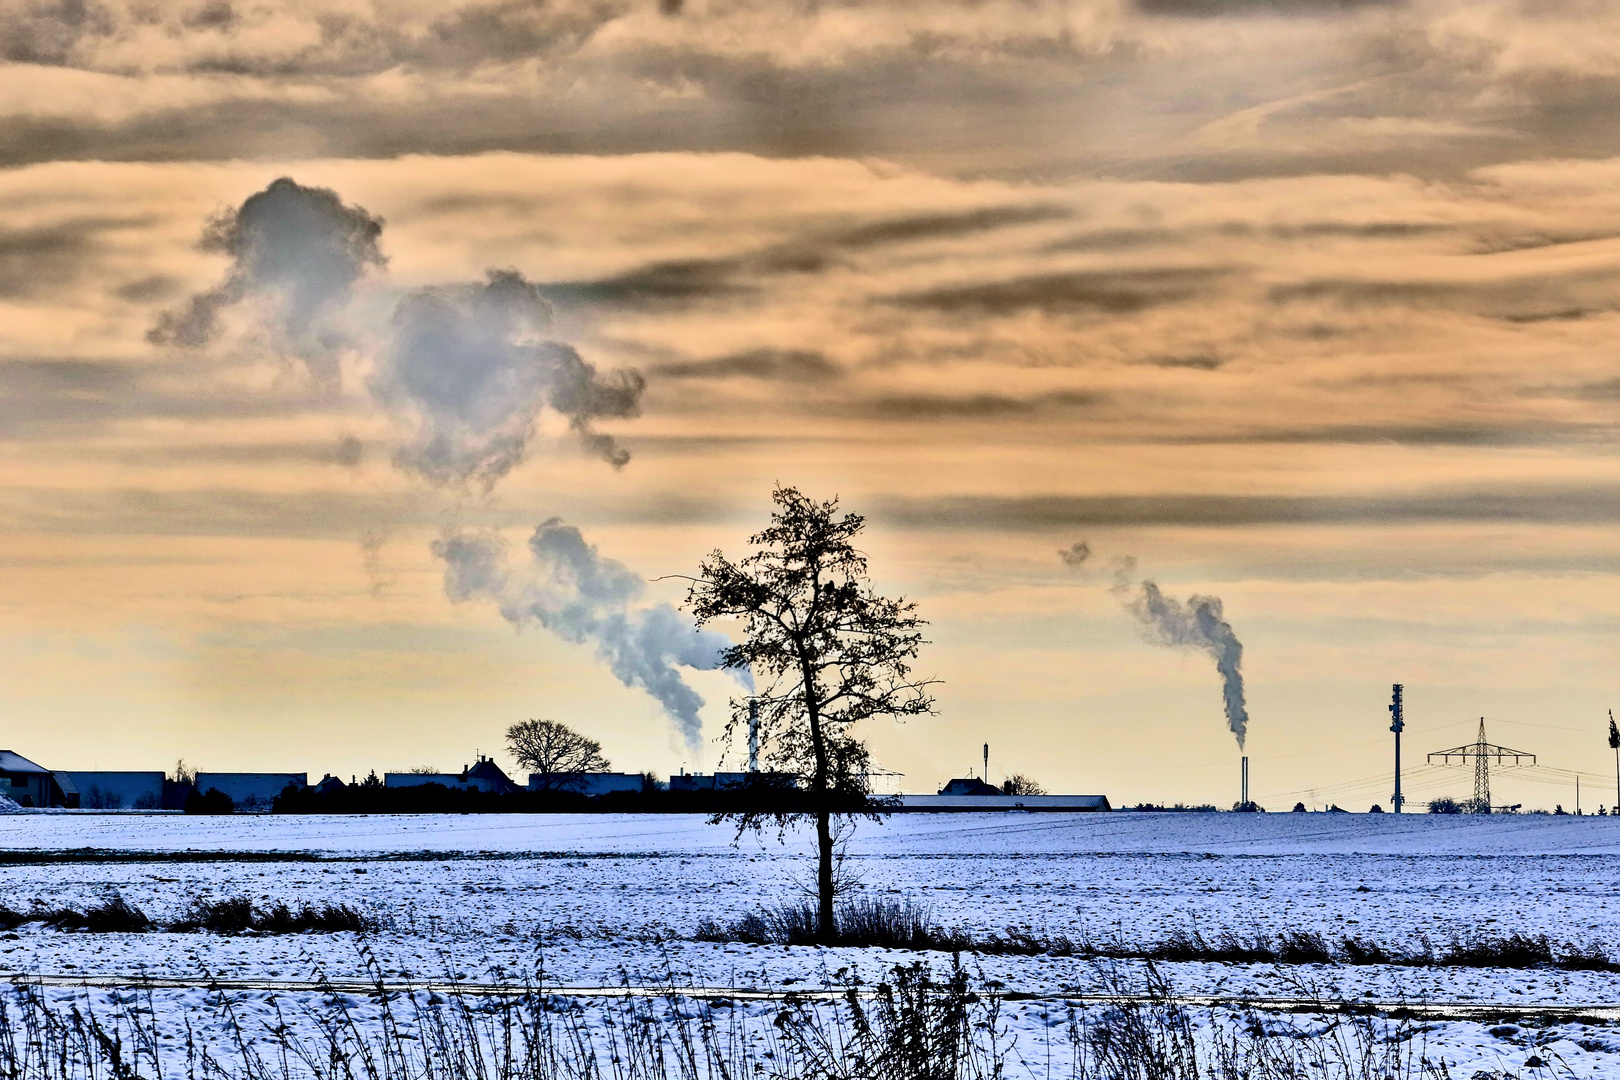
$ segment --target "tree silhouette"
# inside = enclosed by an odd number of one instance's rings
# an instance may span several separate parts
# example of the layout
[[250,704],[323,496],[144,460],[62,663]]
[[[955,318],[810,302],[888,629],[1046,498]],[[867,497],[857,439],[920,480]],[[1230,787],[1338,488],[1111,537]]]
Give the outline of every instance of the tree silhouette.
[[[754,552],[736,563],[717,550],[703,562],[686,600],[700,626],[717,619],[742,620],[744,641],[725,650],[723,666],[750,669],[760,685],[756,695],[762,761],[774,782],[793,785],[808,794],[806,812],[748,811],[733,815],[744,827],[759,827],[766,819],[813,818],[817,837],[818,936],[827,943],[836,941],[833,823],[881,809],[870,798],[867,748],[851,729],[871,717],[933,714],[932,679],[915,678],[910,668],[924,642],[913,602],[877,596],[869,582],[866,556],[851,543],[864,527],[864,518],[852,513],[839,515],[837,499],[817,503],[790,486],[773,491],[775,507],[768,527],[749,539]],[[749,700],[733,699],[728,741],[748,722]]]
[[545,719],[531,719],[511,725],[506,732],[507,747],[519,765],[542,775],[546,778],[543,782],[547,787],[567,787],[578,782],[576,778],[583,773],[607,771],[611,763],[602,755],[600,743],[580,734],[563,724]]
[[1046,795],[1046,790],[1042,785],[1033,779],[1022,774],[1015,774],[1008,777],[1002,786],[1002,791],[1008,796],[1031,796]]

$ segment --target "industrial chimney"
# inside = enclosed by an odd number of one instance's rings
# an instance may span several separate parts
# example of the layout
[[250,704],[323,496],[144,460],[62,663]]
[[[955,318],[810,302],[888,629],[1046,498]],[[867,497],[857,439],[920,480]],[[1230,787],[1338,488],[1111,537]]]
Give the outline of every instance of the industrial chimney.
[[758,703],[757,698],[750,698],[749,703],[748,738],[748,771],[756,774],[759,770],[758,762],[759,744],[759,726]]
[[1249,759],[1245,754],[1241,759],[1241,793],[1240,808],[1248,810],[1249,802]]

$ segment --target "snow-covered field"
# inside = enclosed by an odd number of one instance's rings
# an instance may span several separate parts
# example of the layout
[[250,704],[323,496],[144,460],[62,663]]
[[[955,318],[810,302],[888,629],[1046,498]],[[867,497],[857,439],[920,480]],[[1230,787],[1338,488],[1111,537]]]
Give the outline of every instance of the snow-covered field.
[[[196,817],[59,813],[0,816],[0,902],[22,910],[37,901],[83,907],[114,888],[152,916],[171,917],[200,896],[354,904],[375,914],[385,926],[368,944],[387,979],[513,981],[542,966],[551,987],[596,987],[672,980],[683,985],[771,990],[825,985],[846,968],[874,977],[916,954],[713,944],[684,940],[703,918],[723,920],[796,895],[810,851],[802,836],[734,839],[732,829],[685,816]],[[1203,932],[1308,929],[1402,945],[1423,934],[1438,943],[1479,931],[1538,934],[1582,944],[1620,942],[1620,818],[1115,813],[1108,815],[902,815],[858,828],[848,855],[867,893],[919,900],[941,924],[986,933],[1020,925],[1048,933],[1148,942],[1193,925]],[[1422,1037],[1448,1059],[1482,1069],[1520,1068],[1539,1037],[1582,1075],[1620,1075],[1620,1033],[1567,1021],[1549,1027],[1535,1019],[1537,1008],[1620,1009],[1620,984],[1612,974],[1533,970],[1174,964],[1163,967],[1177,991],[1193,995],[1295,997],[1308,993],[1387,1004],[1405,1001],[1492,1007],[1522,1026],[1442,1018]],[[0,968],[10,974],[113,986],[147,976],[201,984],[209,976],[272,988],[300,984],[318,969],[337,980],[366,978],[361,952],[351,935],[71,934],[28,924],[0,938]],[[1102,970],[1078,958],[986,956],[970,959],[987,980],[1043,1000],[1017,1006],[1020,1014],[1105,990]]]

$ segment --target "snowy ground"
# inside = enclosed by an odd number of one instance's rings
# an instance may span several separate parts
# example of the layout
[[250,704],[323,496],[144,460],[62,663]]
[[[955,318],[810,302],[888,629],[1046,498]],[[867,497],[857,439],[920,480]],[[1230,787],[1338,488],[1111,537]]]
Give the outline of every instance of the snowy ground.
[[[375,913],[387,927],[370,945],[388,979],[511,981],[543,962],[548,985],[580,988],[655,981],[768,990],[823,985],[849,967],[873,977],[913,954],[707,944],[679,940],[706,917],[721,920],[794,895],[809,850],[801,837],[733,840],[732,830],[694,817],[621,816],[283,817],[198,818],[67,813],[0,816],[0,900],[18,909],[41,902],[84,906],[114,887],[153,916],[168,916],[202,895],[357,904]],[[995,933],[1015,924],[1051,933],[1148,941],[1193,924],[1203,932],[1304,929],[1356,934],[1398,946],[1423,933],[1438,943],[1476,930],[1545,934],[1574,943],[1620,941],[1620,818],[1116,813],[1111,815],[903,815],[859,827],[849,854],[868,893],[919,899],[943,925]],[[1543,1038],[1581,1075],[1620,1076],[1620,1030],[1535,1021],[1537,1007],[1620,1009],[1616,976],[1596,973],[1327,966],[1278,970],[1265,965],[1179,964],[1165,967],[1177,991],[1197,995],[1295,997],[1308,993],[1385,1003],[1412,1001],[1491,1007],[1526,1026],[1448,1018],[1423,1035],[1445,1058],[1483,1069],[1519,1068]],[[81,978],[104,987],[145,975],[201,983],[207,975],[274,986],[308,979],[317,968],[337,979],[364,978],[361,954],[350,936],[73,935],[31,925],[0,937],[0,969],[13,975]],[[1054,1002],[1104,990],[1098,967],[1081,960],[985,956],[971,963],[1007,990],[1050,999],[1019,1009],[1050,1010]],[[276,861],[231,859],[243,851]]]

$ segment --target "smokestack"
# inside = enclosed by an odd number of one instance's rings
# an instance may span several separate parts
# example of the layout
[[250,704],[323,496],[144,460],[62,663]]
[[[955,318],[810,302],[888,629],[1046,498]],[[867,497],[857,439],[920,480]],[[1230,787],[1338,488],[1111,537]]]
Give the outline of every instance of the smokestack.
[[757,698],[750,698],[749,703],[748,740],[748,772],[755,773],[759,772],[758,762],[759,740],[759,719]]
[[984,770],[984,782],[988,785],[988,743],[985,743],[983,748]]
[[1249,804],[1249,759],[1245,754],[1241,759],[1241,795],[1240,806],[1246,809]]

